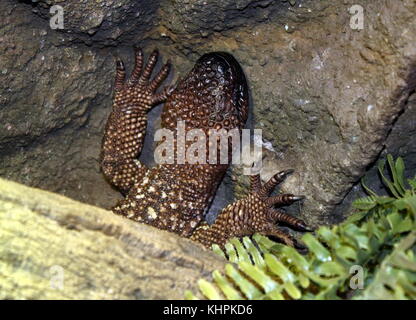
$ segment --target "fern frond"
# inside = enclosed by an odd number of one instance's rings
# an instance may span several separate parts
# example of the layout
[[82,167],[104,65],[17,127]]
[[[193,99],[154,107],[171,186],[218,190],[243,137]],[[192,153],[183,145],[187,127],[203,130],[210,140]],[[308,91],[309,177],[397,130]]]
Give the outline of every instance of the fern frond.
[[378,299],[382,300],[403,299],[416,299],[416,259],[415,255],[416,245],[416,231],[413,231],[398,243],[395,246],[392,252],[388,257],[384,259],[379,268],[375,273],[373,280],[370,284],[361,294],[356,297],[358,299]]
[[[371,196],[356,200],[353,205],[358,211],[340,225],[320,228],[313,234],[307,233],[301,238],[308,249],[307,255],[302,255],[295,249],[273,241],[264,236],[257,234],[250,238],[244,237],[241,241],[235,238],[230,240],[223,251],[217,246],[213,246],[214,252],[228,259],[232,264],[227,265],[224,274],[216,270],[213,274],[213,283],[200,279],[199,287],[202,294],[209,299],[342,299],[349,297],[360,299],[393,299],[416,298],[416,260],[415,256],[416,230],[416,180],[407,180],[410,187],[406,189],[404,178],[404,167],[403,160],[399,158],[394,162],[392,157],[388,155],[387,159],[393,180],[391,182],[384,174],[385,162],[381,162],[379,166],[380,175],[394,197],[379,196],[370,190]],[[351,288],[350,281],[352,276],[351,271],[357,267],[363,268],[366,286],[363,291]],[[197,298],[188,291],[185,298],[190,299]]]

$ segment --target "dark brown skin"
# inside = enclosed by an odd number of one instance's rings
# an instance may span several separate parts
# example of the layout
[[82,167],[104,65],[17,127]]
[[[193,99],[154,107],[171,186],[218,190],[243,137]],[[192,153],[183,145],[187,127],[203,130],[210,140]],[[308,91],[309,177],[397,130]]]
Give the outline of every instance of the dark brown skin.
[[[126,196],[112,209],[116,214],[191,238],[207,247],[216,244],[223,246],[229,238],[250,235],[256,232],[276,237],[290,245],[294,244],[292,239],[276,227],[276,222],[283,222],[302,230],[307,230],[304,222],[276,209],[275,206],[288,205],[302,198],[289,194],[283,194],[270,197],[270,193],[292,170],[280,172],[262,186],[259,175],[251,176],[251,191],[249,195],[227,207],[220,212],[214,224],[210,226],[204,222],[204,217],[229,164],[208,164],[208,157],[205,163],[189,164],[161,164],[149,169],[137,159],[143,146],[147,122],[147,112],[155,105],[165,101],[162,117],[162,127],[176,132],[178,120],[186,120],[186,131],[196,128],[203,130],[208,137],[211,129],[242,129],[247,119],[248,111],[248,93],[246,80],[240,65],[230,54],[217,52],[204,55],[200,58],[187,76],[178,82],[176,88],[167,87],[156,94],[157,89],[168,75],[170,67],[169,61],[151,81],[150,77],[157,60],[158,52],[154,51],[149,58],[147,65],[143,68],[143,55],[141,49],[136,49],[135,67],[128,81],[125,81],[125,68],[121,61],[117,60],[114,105],[106,126],[101,155],[101,166],[106,178]],[[185,150],[191,145],[187,142]]]

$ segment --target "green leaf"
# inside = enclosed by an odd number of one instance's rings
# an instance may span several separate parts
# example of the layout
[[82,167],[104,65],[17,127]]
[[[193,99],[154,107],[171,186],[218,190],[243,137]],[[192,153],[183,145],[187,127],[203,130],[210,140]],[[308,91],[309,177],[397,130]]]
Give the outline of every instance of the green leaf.
[[385,206],[385,205],[393,203],[395,201],[397,201],[397,199],[395,198],[384,196],[380,196],[375,199],[375,200],[378,205]]
[[232,238],[229,242],[234,245],[234,246],[237,250],[238,256],[238,260],[239,262],[243,261],[251,263],[251,260],[249,255],[241,243],[237,238]]
[[341,246],[337,249],[335,254],[339,257],[346,261],[352,262],[356,262],[357,260],[357,254],[356,250],[355,250],[349,246],[348,246],[342,245],[344,246]]
[[312,251],[315,255],[317,259],[324,262],[327,261],[331,261],[331,257],[330,253],[313,235],[309,233],[306,233],[302,238],[303,241],[310,251]]
[[416,219],[416,195],[413,195],[413,196],[405,198],[404,200],[407,205],[410,212],[414,214],[413,215],[414,219]]
[[266,296],[272,300],[284,300],[284,297],[281,292],[283,290],[280,287],[268,293],[267,294]]
[[227,242],[224,247],[225,247],[226,253],[230,262],[236,263],[240,260],[239,259],[235,250],[234,246],[229,242]]
[[405,167],[403,159],[400,157],[398,157],[395,164],[395,168],[397,173],[397,181],[400,186],[400,187],[404,192],[406,189],[406,188],[404,180],[404,175]]
[[243,239],[243,243],[249,254],[251,256],[254,263],[254,264],[262,269],[266,268],[265,267],[265,263],[261,253],[254,245],[252,241],[248,237],[244,237]]
[[185,293],[185,299],[188,300],[198,300],[200,299],[196,297],[190,290],[186,290]]
[[354,247],[364,249],[368,249],[368,238],[365,233],[364,231],[363,231],[354,224],[348,224],[343,226],[343,231],[350,241],[350,243],[354,243]]
[[385,177],[384,172],[385,166],[385,162],[384,160],[380,160],[378,164],[378,167],[379,173],[382,178],[382,180],[386,186],[387,186],[390,191],[396,198],[400,198],[400,196],[396,189],[394,185],[389,179]]
[[393,178],[393,183],[394,187],[398,194],[399,194],[402,196],[404,196],[405,190],[404,192],[404,188],[402,188],[399,182],[399,175],[396,169],[396,166],[394,162],[393,158],[391,154],[388,154],[387,156],[387,160],[389,164],[390,170],[392,174]]
[[227,299],[232,300],[242,300],[243,298],[239,293],[228,280],[228,279],[223,276],[218,270],[217,270],[213,272],[213,278],[218,287],[219,287],[224,294]]
[[309,265],[308,261],[293,248],[292,247],[284,246],[281,251],[282,256],[284,256],[287,263],[291,264],[301,272],[308,271],[309,269]]
[[370,244],[371,242],[371,238],[375,236],[378,240],[382,241],[384,239],[385,235],[379,227],[375,222],[374,219],[369,219],[367,223],[367,235],[370,239]]
[[361,182],[362,187],[363,187],[370,196],[374,196],[377,197],[377,194],[368,187],[367,186],[365,181],[365,177],[362,177]]
[[317,230],[317,234],[328,244],[332,246],[331,247],[338,244],[339,238],[336,233],[335,233],[325,226],[322,227],[321,227]]
[[414,193],[416,192],[416,176],[412,179],[408,179],[407,181],[410,186],[411,186],[413,194]]
[[278,284],[269,276],[263,271],[258,268],[255,267],[251,264],[244,261],[243,261],[238,264],[240,270],[246,274],[246,275],[252,279],[264,289],[265,293],[268,293],[278,288]]
[[246,297],[250,300],[258,299],[259,297],[263,295],[261,291],[255,286],[230,264],[227,264],[225,268],[226,274],[227,276],[231,278],[234,282],[240,289]]
[[285,290],[289,295],[291,298],[295,299],[299,299],[302,297],[302,293],[301,292],[295,284],[291,282],[285,282],[283,285],[283,286]]
[[[303,241],[310,251],[303,256],[295,249],[273,241],[264,236],[256,234],[252,237],[253,241],[248,237],[244,237],[241,242],[234,238],[225,245],[225,255],[219,246],[213,246],[213,250],[220,255],[228,257],[229,261],[238,263],[239,271],[230,264],[226,265],[225,270],[226,276],[217,270],[213,274],[214,283],[209,284],[204,280],[198,283],[202,294],[210,299],[220,299],[224,296],[228,299],[329,299],[340,299],[348,293],[354,299],[416,299],[416,230],[416,178],[409,181],[410,189],[406,189],[404,182],[404,162],[400,157],[394,162],[392,157],[388,155],[387,159],[393,182],[384,176],[385,162],[379,162],[379,170],[381,178],[395,197],[377,196],[373,191],[372,196],[357,200],[353,203],[359,211],[338,226],[318,228],[315,236],[309,233],[304,235]],[[349,288],[350,275],[349,270],[352,265],[361,265],[365,270],[365,290],[352,292]],[[184,296],[188,299],[198,299],[188,290]]]
[[365,210],[361,212],[358,212],[354,213],[350,216],[349,216],[345,222],[346,223],[357,223],[364,219],[365,218],[369,216],[369,212],[367,212],[371,210]]
[[201,291],[208,299],[213,300],[221,300],[223,299],[216,288],[215,289],[214,285],[204,279],[200,279],[198,282],[198,285]]
[[296,278],[294,274],[282,263],[273,255],[269,254],[265,254],[265,261],[270,271],[281,278],[283,282],[295,282]]
[[408,197],[401,199],[397,200],[394,204],[397,209],[397,210],[401,211],[403,210],[407,210],[412,214],[415,219],[416,217],[416,196],[410,196],[412,197]]
[[345,268],[340,264],[336,262],[332,261],[328,261],[330,262],[325,262],[321,264],[315,268],[315,272],[320,275],[322,275],[326,277],[337,277],[344,276],[347,272]]
[[388,215],[387,218],[391,226],[393,234],[397,234],[399,233],[411,231],[413,227],[413,221],[409,218],[411,217],[406,217],[404,220],[402,215],[397,212],[395,212]]
[[267,237],[257,233],[255,234],[254,234],[252,238],[253,238],[264,252],[268,252],[268,251],[272,250],[272,247],[276,246],[277,243],[271,240]]
[[368,211],[374,208],[377,204],[377,203],[374,196],[371,196],[367,197],[354,200],[353,202],[353,206],[357,209],[361,210]]
[[226,259],[226,256],[219,246],[217,244],[213,244],[212,247],[213,252],[222,257],[225,259]]
[[414,250],[416,249],[416,231],[413,231],[405,237],[397,244],[394,247],[393,251],[386,257],[384,259],[381,264],[376,270],[375,274],[371,282],[357,298],[358,299],[380,299],[384,300],[389,299],[406,299],[413,298],[416,290],[415,272],[407,272],[407,269],[416,270],[416,263],[413,252],[408,255],[404,252],[411,248]]

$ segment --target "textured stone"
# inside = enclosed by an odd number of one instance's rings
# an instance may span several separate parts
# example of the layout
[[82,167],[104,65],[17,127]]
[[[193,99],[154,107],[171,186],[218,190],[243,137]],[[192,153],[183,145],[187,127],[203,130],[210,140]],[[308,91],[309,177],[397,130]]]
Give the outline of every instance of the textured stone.
[[87,43],[100,42],[108,44],[117,42],[122,39],[126,42],[127,38],[131,41],[138,32],[143,33],[150,30],[154,25],[154,14],[159,1],[147,0],[142,0],[138,1],[130,0],[101,0],[97,1],[83,0],[32,0],[32,11],[48,21],[54,14],[50,12],[52,6],[58,5],[62,7],[64,20],[64,28],[62,32],[76,35],[74,37]]
[[[193,29],[184,35],[186,28],[172,28],[174,35],[167,33],[168,37],[176,42],[181,58],[195,60],[204,52],[217,50],[230,52],[238,58],[248,76],[252,97],[252,117],[249,127],[263,129],[265,159],[262,177],[266,180],[275,172],[288,168],[295,168],[296,172],[283,186],[283,191],[306,195],[307,199],[301,207],[295,205],[290,211],[300,215],[313,225],[338,222],[349,212],[345,205],[342,214],[334,214],[334,210],[382,151],[385,140],[392,128],[395,120],[404,110],[409,94],[416,88],[415,78],[416,48],[412,41],[416,31],[416,4],[412,1],[387,1],[375,1],[363,2],[365,24],[364,29],[359,31],[351,29],[349,8],[356,3],[352,1],[326,2],[304,1],[284,13],[271,14],[268,20],[245,25],[223,26],[220,31],[204,37],[192,36]],[[235,189],[238,198],[246,192],[247,177],[238,178]],[[216,198],[217,209],[228,200]],[[175,65],[182,69],[183,64],[176,61]],[[237,168],[235,175],[240,176],[241,170]],[[178,39],[186,43],[178,45]],[[166,51],[171,50],[168,43]]]
[[213,33],[242,26],[249,24],[256,24],[266,20],[272,15],[274,11],[287,7],[282,2],[270,0],[240,0],[236,1],[224,0],[220,1],[216,0],[212,1],[202,0],[176,0],[172,1],[162,1],[160,12],[161,17],[160,22],[167,31],[178,36],[183,36],[187,37],[198,36],[205,38]]
[[239,32],[224,33],[205,46],[203,51],[218,50],[226,44],[234,44],[230,49],[245,67],[251,86],[253,99],[254,127],[263,129],[264,142],[271,142],[275,152],[263,173],[266,179],[275,171],[292,167],[297,170],[284,186],[283,190],[307,195],[302,214],[311,224],[335,222],[332,213],[336,205],[341,202],[348,191],[364,173],[367,166],[372,164],[382,150],[384,141],[399,114],[404,110],[407,99],[416,86],[415,75],[416,48],[411,39],[416,33],[416,4],[412,1],[384,1],[382,6],[379,1],[366,1],[365,6],[365,29],[361,31],[352,30],[349,26],[349,8],[354,2],[345,1],[334,6],[321,7],[325,2],[311,4],[311,11],[319,11],[319,18],[300,23],[288,22],[290,32],[267,23]]
[[[102,179],[97,163],[106,109],[110,107],[113,65],[112,55],[86,46],[74,44],[55,31],[51,30],[46,22],[27,11],[24,6],[2,1],[0,5],[1,18],[0,23],[0,64],[1,68],[0,109],[1,124],[0,129],[0,172],[1,176],[31,185],[59,192],[87,202],[104,205],[114,203],[115,193]],[[98,186],[95,181],[102,181]]]
[[[404,161],[406,169],[404,173],[406,178],[413,178],[416,174],[416,145],[415,141],[416,133],[416,94],[413,93],[406,104],[404,111],[398,118],[383,145],[383,150],[378,158],[367,170],[363,178],[366,185],[372,190],[378,194],[389,194],[380,177],[378,167],[379,160],[385,161],[387,154],[391,154],[395,159],[400,156]],[[333,213],[334,220],[341,220],[354,200],[360,197],[369,196],[363,189],[360,181],[354,185],[352,189],[348,193],[342,203],[336,207]],[[384,174],[392,180],[388,168],[387,164]]]
[[210,278],[213,270],[223,268],[226,261],[191,241],[146,225],[136,223],[99,208],[83,204],[55,194],[23,186],[0,178],[0,299],[183,299],[185,290],[197,291],[197,280],[202,277]]

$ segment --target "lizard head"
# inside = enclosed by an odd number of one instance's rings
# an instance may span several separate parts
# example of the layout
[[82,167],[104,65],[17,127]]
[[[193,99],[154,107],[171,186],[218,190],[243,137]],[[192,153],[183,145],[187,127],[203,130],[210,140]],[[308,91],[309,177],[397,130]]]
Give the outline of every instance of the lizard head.
[[240,65],[237,61],[231,54],[223,52],[211,52],[200,57],[193,68],[183,79],[179,80],[176,88],[166,102],[162,115],[162,127],[172,129],[176,127],[178,121],[185,121],[187,129],[197,128],[207,130],[212,128],[218,130],[223,128],[228,130],[235,128],[242,129],[248,117],[248,105],[249,99],[247,82],[243,71]]

